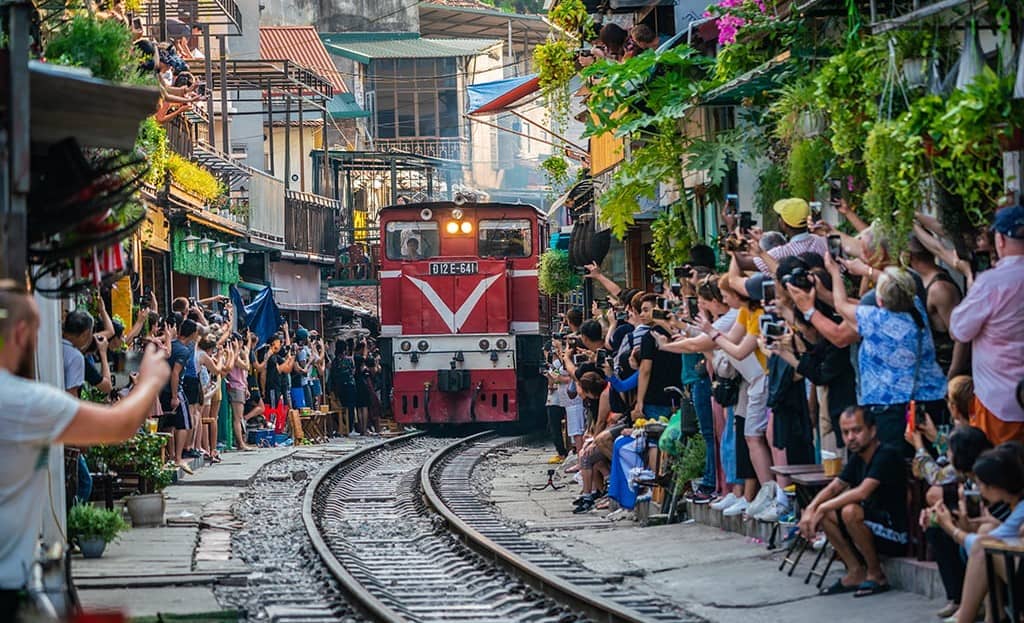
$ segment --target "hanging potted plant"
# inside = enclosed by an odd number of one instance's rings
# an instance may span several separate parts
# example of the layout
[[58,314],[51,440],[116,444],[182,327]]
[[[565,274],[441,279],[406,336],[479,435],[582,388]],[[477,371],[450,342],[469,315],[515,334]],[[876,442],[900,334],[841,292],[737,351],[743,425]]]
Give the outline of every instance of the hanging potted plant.
[[779,96],[771,105],[770,112],[778,118],[775,131],[776,137],[788,144],[792,144],[800,140],[813,138],[823,133],[828,125],[824,111],[819,107],[815,83],[807,78],[786,85],[779,90]]
[[548,295],[567,294],[579,286],[580,282],[579,274],[575,273],[570,263],[567,251],[556,249],[548,249],[540,256],[538,266],[538,285],[541,291]]
[[107,544],[116,540],[118,534],[129,527],[118,511],[99,508],[87,503],[81,503],[73,506],[69,512],[67,518],[68,537],[71,542],[76,543],[85,558],[101,558]]
[[926,27],[921,28],[900,30],[893,36],[897,61],[899,62],[905,87],[912,89],[925,86],[928,80],[929,59],[933,56],[936,39],[931,28]]

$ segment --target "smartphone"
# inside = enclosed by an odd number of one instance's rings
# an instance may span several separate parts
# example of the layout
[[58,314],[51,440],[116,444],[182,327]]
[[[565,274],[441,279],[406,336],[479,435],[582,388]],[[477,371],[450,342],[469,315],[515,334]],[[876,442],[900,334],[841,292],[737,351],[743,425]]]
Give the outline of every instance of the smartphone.
[[754,223],[751,212],[747,211],[740,211],[739,214],[739,225],[740,229],[745,231],[753,227]]
[[142,30],[143,28],[142,22],[141,18],[135,17],[132,22],[132,25],[135,30]]
[[598,366],[602,366],[605,362],[607,358],[608,354],[608,349],[598,349],[596,352],[596,362]]
[[691,265],[685,265],[674,268],[674,277],[679,280],[686,279],[690,278],[693,274],[693,269]]
[[699,309],[697,297],[693,296],[687,296],[685,300],[686,300],[687,311],[688,311],[690,318],[697,318],[699,315]]
[[981,496],[980,491],[972,489],[965,489],[964,494],[966,509],[968,518],[977,518],[981,516]]
[[573,361],[574,365],[578,366],[583,364],[588,363],[589,359],[588,355],[584,354],[577,354],[573,356]]
[[149,285],[143,285],[143,298],[146,299],[142,302],[146,305],[148,305],[150,301],[149,300],[152,294],[152,287]]
[[809,203],[810,213],[810,218],[812,222],[818,222],[822,220],[822,205],[820,201],[814,201]]
[[663,310],[667,308],[666,305],[666,298],[662,297],[657,297],[656,302],[657,309],[658,308]]
[[957,482],[942,485],[943,503],[950,510],[954,511],[958,508],[959,496],[959,487]]
[[668,318],[668,313],[666,309],[657,308],[652,311],[652,318],[660,320],[664,320]]
[[843,257],[843,248],[841,235],[836,234],[828,235],[827,241],[829,254],[835,259]]
[[973,253],[972,262],[972,269],[975,275],[991,268],[991,254],[987,251],[977,251]]
[[671,283],[671,290],[673,294],[677,297],[681,296],[681,284],[677,283],[673,283],[672,285]]
[[836,179],[830,181],[830,204],[838,205],[842,197],[842,180]]
[[762,283],[762,293],[761,300],[763,304],[767,304],[776,299],[775,283],[771,280],[764,280]]

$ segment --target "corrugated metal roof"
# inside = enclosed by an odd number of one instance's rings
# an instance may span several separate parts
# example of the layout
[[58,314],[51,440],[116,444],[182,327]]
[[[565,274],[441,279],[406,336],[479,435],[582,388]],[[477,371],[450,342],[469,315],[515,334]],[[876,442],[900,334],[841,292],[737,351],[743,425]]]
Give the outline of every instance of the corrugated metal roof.
[[310,26],[260,26],[260,54],[262,59],[288,59],[293,60],[302,66],[319,74],[331,82],[335,94],[349,92],[344,82],[314,27]]
[[416,33],[324,33],[319,36],[329,53],[339,55],[361,63],[366,64],[375,59],[402,58],[441,58],[477,55],[501,43],[499,39],[428,39],[419,37]]

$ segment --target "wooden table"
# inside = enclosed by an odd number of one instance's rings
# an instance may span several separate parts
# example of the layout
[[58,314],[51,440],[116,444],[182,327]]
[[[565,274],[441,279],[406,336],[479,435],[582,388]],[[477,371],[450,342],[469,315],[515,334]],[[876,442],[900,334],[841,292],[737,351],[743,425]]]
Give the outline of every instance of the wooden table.
[[996,573],[994,563],[996,557],[1001,556],[1004,562],[1006,583],[1005,598],[1006,607],[1009,612],[1011,621],[1019,621],[1023,612],[1022,607],[1021,585],[1024,580],[1024,541],[1018,538],[1014,538],[1003,541],[994,541],[984,545],[984,551],[989,590],[989,607],[991,612],[999,612],[999,588],[1003,583],[1002,579]]
[[320,412],[313,412],[306,415],[300,414],[299,418],[301,423],[303,437],[309,439],[314,443],[322,443],[326,441],[327,437],[325,427],[327,414]]

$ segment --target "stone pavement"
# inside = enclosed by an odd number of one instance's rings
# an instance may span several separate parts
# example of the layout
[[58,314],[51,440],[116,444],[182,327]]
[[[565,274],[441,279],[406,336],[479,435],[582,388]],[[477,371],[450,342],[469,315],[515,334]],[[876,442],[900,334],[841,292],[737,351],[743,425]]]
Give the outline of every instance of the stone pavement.
[[[478,483],[492,477],[491,501],[505,517],[522,525],[529,537],[544,542],[581,562],[584,566],[608,576],[609,582],[622,583],[623,590],[644,589],[676,602],[689,611],[718,623],[743,623],[827,620],[841,612],[843,623],[875,623],[879,621],[932,622],[944,601],[894,589],[887,593],[857,600],[851,594],[827,597],[819,596],[813,584],[805,585],[802,580],[811,563],[806,555],[791,578],[777,571],[782,553],[767,551],[764,545],[734,533],[692,522],[665,526],[640,527],[632,521],[610,521],[602,517],[609,511],[595,511],[573,516],[571,502],[580,491],[559,469],[555,483],[570,485],[563,489],[536,491],[531,488],[546,483],[550,448],[508,448],[501,457],[481,465]],[[841,576],[843,567],[837,561],[825,582],[829,583]]]
[[86,610],[119,610],[130,616],[145,616],[160,613],[188,614],[220,610],[213,591],[214,585],[243,581],[250,570],[243,562],[232,556],[230,535],[239,527],[232,512],[232,506],[259,471],[267,464],[298,452],[322,454],[325,462],[351,451],[361,443],[370,443],[374,439],[360,440],[343,438],[319,445],[292,447],[262,448],[252,452],[223,452],[223,463],[197,469],[194,475],[186,475],[165,490],[167,499],[166,526],[150,528],[134,528],[122,534],[118,543],[109,544],[103,558],[90,560],[75,556],[72,562],[73,573],[81,602]]

